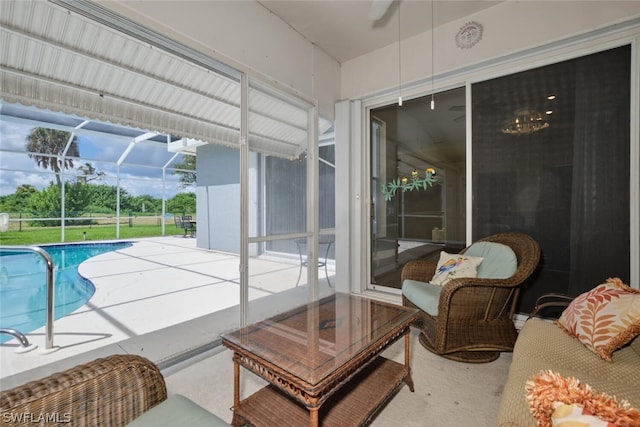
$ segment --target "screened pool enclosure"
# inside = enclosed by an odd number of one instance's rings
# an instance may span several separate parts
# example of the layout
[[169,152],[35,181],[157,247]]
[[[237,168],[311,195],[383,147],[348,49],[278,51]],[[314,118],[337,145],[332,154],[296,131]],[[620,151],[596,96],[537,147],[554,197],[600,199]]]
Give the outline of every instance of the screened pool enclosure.
[[[10,213],[10,231],[29,226],[60,227],[60,241],[91,240],[93,231],[83,231],[79,238],[72,230],[110,223],[114,231],[106,239],[123,239],[123,231],[145,218],[158,228],[158,235],[178,234],[172,216],[191,215],[198,228],[194,238],[197,248],[237,255],[237,265],[227,279],[239,285],[235,302],[241,309],[235,325],[248,321],[251,292],[275,294],[308,284],[310,300],[318,297],[318,286],[333,290],[335,206],[335,169],[333,123],[319,116],[316,101],[244,69],[234,68],[92,3],[56,0],[0,3],[0,32],[6,47],[0,62],[0,112],[2,119],[0,167],[3,202],[9,201],[24,210]],[[291,273],[275,284],[262,280],[266,260],[279,262]],[[67,135],[54,147],[35,136],[40,132]],[[39,203],[19,204],[37,193]],[[193,301],[193,305],[208,305],[209,301]],[[203,343],[189,343],[191,349]]]

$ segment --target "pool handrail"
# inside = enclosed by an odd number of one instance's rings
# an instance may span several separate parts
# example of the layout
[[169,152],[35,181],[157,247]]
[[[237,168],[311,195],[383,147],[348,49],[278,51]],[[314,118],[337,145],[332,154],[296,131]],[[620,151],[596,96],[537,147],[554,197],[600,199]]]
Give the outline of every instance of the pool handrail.
[[20,343],[22,347],[26,347],[30,346],[30,344],[27,338],[24,334],[17,330],[12,328],[0,328],[0,333],[11,335],[20,341]]
[[45,349],[49,350],[53,349],[54,319],[54,265],[52,258],[50,256],[45,250],[38,246],[22,246],[0,245],[0,251],[25,252],[34,252],[43,257],[46,263],[47,271],[47,287],[46,296],[47,294],[46,311],[45,340]]

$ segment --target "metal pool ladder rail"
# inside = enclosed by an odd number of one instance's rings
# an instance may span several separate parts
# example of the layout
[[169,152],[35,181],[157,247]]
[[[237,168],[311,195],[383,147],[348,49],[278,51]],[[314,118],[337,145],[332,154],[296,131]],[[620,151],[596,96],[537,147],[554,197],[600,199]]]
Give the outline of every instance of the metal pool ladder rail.
[[[47,277],[47,288],[46,293],[47,297],[46,306],[45,345],[44,353],[48,353],[58,350],[53,344],[54,326],[53,328],[54,318],[54,264],[49,254],[43,248],[36,246],[0,246],[0,252],[8,251],[13,252],[33,252],[38,254],[46,261]],[[17,353],[29,351],[37,347],[29,344],[27,339],[21,332],[10,329],[2,329],[0,332],[8,333],[16,337],[21,341],[22,347],[16,351]]]

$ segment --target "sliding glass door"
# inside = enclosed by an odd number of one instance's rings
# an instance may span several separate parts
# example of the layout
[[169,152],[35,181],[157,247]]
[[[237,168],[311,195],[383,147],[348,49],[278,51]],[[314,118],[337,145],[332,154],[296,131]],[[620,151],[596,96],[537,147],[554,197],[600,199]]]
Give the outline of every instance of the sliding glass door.
[[410,260],[437,257],[441,250],[456,251],[465,246],[465,199],[466,195],[465,172],[466,164],[465,143],[465,92],[464,87],[436,94],[436,110],[429,110],[430,96],[403,102],[404,106],[391,105],[371,110],[370,131],[370,184],[371,206],[370,213],[369,270],[372,289],[396,292],[401,288],[400,274],[403,266]]
[[[327,244],[317,236],[318,222],[317,193],[318,147],[314,142],[319,126],[323,132],[327,126],[323,121],[318,126],[314,107],[307,102],[264,85],[252,79],[248,86],[248,151],[246,161],[246,175],[247,193],[246,204],[248,244],[247,262],[248,268],[247,282],[248,320],[252,321],[316,298],[323,292],[331,291],[323,268],[321,279],[317,280],[319,267],[325,267]],[[320,265],[318,249],[323,250]]]
[[622,47],[551,65],[478,83],[472,86],[473,112],[473,240],[498,232],[515,231],[528,233],[541,244],[542,257],[539,267],[522,294],[519,312],[530,312],[537,296],[549,292],[564,292],[575,295],[590,289],[610,277],[619,277],[628,284],[630,277],[630,118],[631,47]]

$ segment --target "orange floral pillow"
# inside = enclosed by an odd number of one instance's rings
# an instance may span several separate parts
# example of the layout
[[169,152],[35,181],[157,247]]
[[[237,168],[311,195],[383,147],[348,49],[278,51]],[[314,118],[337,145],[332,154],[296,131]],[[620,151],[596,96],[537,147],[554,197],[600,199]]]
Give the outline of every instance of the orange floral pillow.
[[525,383],[526,397],[532,414],[537,422],[537,427],[559,426],[563,425],[601,427],[609,426],[626,427],[632,427],[640,425],[640,411],[633,407],[625,400],[618,401],[615,397],[594,390],[589,386],[572,377],[566,378],[558,373],[547,370],[533,376]]
[[626,285],[618,278],[609,278],[606,282],[575,298],[555,323],[605,360],[611,361],[611,354],[640,334],[640,290],[633,289]]

